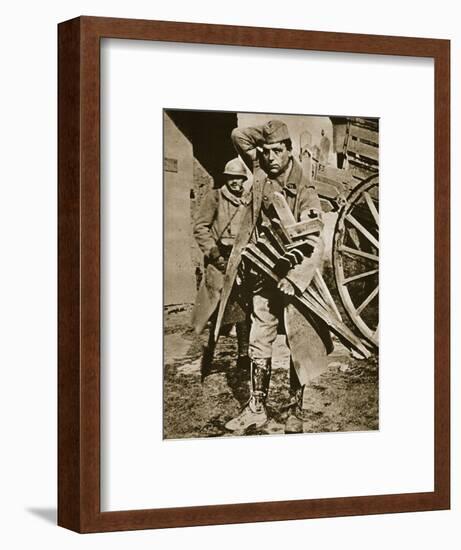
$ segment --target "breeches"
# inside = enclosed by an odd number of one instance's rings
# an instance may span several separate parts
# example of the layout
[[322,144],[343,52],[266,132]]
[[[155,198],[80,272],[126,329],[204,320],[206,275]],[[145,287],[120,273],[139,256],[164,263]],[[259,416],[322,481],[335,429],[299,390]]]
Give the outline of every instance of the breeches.
[[253,359],[270,359],[272,355],[272,346],[277,336],[279,323],[283,315],[283,298],[277,295],[278,291],[274,288],[272,291],[268,290],[263,290],[253,296],[253,306],[249,344],[249,356]]
[[[295,306],[286,302],[284,298],[274,286],[257,292],[253,296],[253,310],[252,314],[249,347],[249,355],[251,359],[270,359],[272,355],[272,347],[278,333],[279,324],[283,323],[283,327],[287,337],[287,344],[290,349],[291,374],[296,373],[297,379],[301,385],[308,384],[310,380],[323,372],[327,367],[327,351],[324,343],[315,326],[305,317],[309,314],[299,312]],[[298,382],[290,375],[292,388]]]

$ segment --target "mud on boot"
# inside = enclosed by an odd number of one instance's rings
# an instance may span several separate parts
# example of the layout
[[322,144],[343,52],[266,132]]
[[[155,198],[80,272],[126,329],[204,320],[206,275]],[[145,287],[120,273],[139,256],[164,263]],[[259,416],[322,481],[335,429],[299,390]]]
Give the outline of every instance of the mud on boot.
[[299,415],[295,413],[297,412],[295,407],[291,407],[288,412],[288,415],[285,423],[284,434],[292,434],[303,433],[303,420],[299,418]]
[[304,424],[308,418],[309,411],[304,404],[304,392],[306,386],[303,386],[297,390],[291,403],[290,404],[284,430],[285,434],[304,433]]
[[250,381],[251,389],[249,401],[239,415],[225,424],[226,429],[233,431],[243,431],[252,426],[259,428],[263,426],[268,420],[267,413],[265,405],[269,387],[271,371],[271,359],[256,359],[251,361],[250,370]]
[[265,425],[268,419],[266,410],[264,404],[260,402],[258,404],[258,397],[252,396],[247,404],[238,416],[232,419],[225,424],[225,428],[230,431],[235,431],[242,432],[251,426],[255,426],[256,428],[260,428]]

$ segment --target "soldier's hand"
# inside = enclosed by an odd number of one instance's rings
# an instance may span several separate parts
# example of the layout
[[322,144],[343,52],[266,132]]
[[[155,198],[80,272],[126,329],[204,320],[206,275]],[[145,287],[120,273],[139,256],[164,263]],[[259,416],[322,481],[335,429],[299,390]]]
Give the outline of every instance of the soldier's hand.
[[293,285],[292,284],[288,279],[284,278],[282,278],[277,285],[279,290],[286,295],[291,296],[295,295],[295,290]]
[[213,246],[210,250],[208,254],[208,257],[209,261],[213,263],[219,259],[220,255],[219,249],[217,246]]
[[221,255],[214,263],[214,264],[218,270],[224,273],[226,270],[226,261]]

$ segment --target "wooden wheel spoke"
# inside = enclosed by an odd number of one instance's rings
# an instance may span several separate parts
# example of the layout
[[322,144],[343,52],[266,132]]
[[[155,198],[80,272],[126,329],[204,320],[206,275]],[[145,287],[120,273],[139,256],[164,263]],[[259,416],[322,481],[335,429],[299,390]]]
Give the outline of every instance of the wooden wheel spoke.
[[372,198],[368,192],[364,190],[363,194],[369,209],[372,215],[377,226],[379,227],[379,214],[374,203]]
[[346,253],[358,256],[377,262],[379,262],[379,256],[356,249],[348,247],[344,245],[340,247],[340,251]]
[[[332,256],[336,285],[341,303],[354,326],[373,346],[379,346],[378,320],[379,274],[379,176],[376,174],[356,185],[347,198],[346,202],[339,213],[334,232]],[[356,280],[358,284],[350,284]]]
[[358,232],[354,227],[350,227],[348,230],[348,236],[352,242],[355,248],[359,249],[360,247],[360,241]]
[[343,285],[346,285],[353,281],[354,281],[368,277],[373,275],[379,272],[379,270],[378,269],[375,269],[368,271],[349,277],[345,278],[342,282]]
[[379,337],[379,322],[373,334],[373,339],[374,337],[377,341]]
[[378,293],[379,287],[377,286],[371,293],[362,303],[356,310],[356,315],[360,315],[363,310],[365,309]]
[[379,243],[377,239],[355,218],[352,214],[347,214],[346,218],[360,233],[368,239],[371,244],[379,250]]
[[339,321],[343,321],[341,315],[327,286],[319,269],[316,269],[314,277],[314,281],[317,287],[323,298],[333,311]]

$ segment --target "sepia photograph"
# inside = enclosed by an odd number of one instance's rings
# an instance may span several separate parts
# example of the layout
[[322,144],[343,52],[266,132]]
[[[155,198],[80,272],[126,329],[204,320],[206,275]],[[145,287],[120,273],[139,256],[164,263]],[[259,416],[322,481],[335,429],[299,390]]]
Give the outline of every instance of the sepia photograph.
[[379,119],[371,117],[169,109],[163,110],[164,308],[163,439],[173,439],[368,431],[379,430]]

